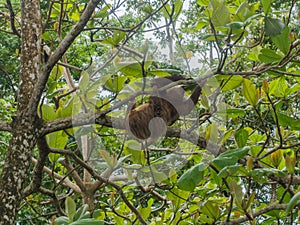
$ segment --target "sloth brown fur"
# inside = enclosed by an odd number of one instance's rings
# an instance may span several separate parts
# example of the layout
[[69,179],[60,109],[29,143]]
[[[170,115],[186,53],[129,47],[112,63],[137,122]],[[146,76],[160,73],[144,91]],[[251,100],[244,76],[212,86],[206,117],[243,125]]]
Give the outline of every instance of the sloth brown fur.
[[179,86],[175,86],[170,88],[164,89],[164,87],[174,82],[187,79],[180,75],[172,75],[172,76],[161,78],[152,79],[151,84],[153,88],[153,95],[149,97],[148,103],[143,104],[137,107],[138,108],[133,107],[129,112],[126,119],[130,130],[133,135],[137,138],[144,140],[150,138],[157,138],[162,135],[163,132],[165,132],[166,127],[171,125],[182,116],[186,115],[191,112],[197,102],[199,97],[201,93],[201,87],[197,84],[190,97],[186,100],[184,97],[185,92],[183,88]]

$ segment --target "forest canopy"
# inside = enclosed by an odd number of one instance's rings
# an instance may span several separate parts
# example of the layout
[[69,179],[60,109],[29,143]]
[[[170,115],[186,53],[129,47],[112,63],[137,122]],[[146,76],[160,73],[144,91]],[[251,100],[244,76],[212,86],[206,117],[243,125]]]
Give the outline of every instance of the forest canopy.
[[[300,129],[299,105],[300,101],[300,4],[295,0],[290,1],[266,0],[257,1],[247,0],[147,0],[112,1],[90,0],[73,1],[0,0],[0,224],[10,225],[49,224],[55,225],[130,224],[300,224],[300,177],[299,173]],[[141,111],[146,112],[139,122],[127,121]]]

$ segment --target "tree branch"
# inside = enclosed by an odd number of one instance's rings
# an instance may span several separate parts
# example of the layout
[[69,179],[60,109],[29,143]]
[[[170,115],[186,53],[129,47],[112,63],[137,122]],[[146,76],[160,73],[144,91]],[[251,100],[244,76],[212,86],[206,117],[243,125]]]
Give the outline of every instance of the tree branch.
[[6,0],[7,6],[8,10],[9,8],[10,14],[10,22],[13,33],[17,35],[19,37],[21,37],[20,33],[18,31],[15,26],[15,13],[14,13],[12,5],[10,0]]
[[[285,210],[287,208],[288,204],[274,204],[261,209],[262,210],[257,211],[252,214],[252,218],[255,218],[261,215],[274,210]],[[249,221],[249,218],[246,216],[235,219],[234,219],[230,221],[225,221],[220,224],[222,225],[229,225],[240,224],[244,222]],[[296,205],[297,206],[299,207],[300,205],[300,201],[298,201]]]
[[92,15],[96,7],[101,0],[91,0],[88,4],[80,18],[80,19],[74,27],[65,37],[60,43],[56,50],[53,53],[49,58],[45,65],[43,66],[41,75],[40,76],[37,83],[34,88],[33,95],[28,105],[30,110],[31,115],[35,115],[37,107],[45,86],[48,80],[51,71],[54,66],[68,49],[75,39],[82,31]]
[[38,191],[42,183],[43,167],[44,169],[45,163],[46,161],[50,152],[50,149],[47,142],[45,137],[41,137],[37,142],[38,147],[39,151],[38,158],[36,161],[33,173],[34,175],[29,186],[28,186],[24,189],[23,194],[24,197],[29,196],[29,195]]
[[[59,180],[62,185],[72,189],[74,191],[78,193],[81,193],[81,191],[79,187],[75,184],[72,182],[67,178],[54,172],[50,169],[48,167],[44,166],[42,170],[46,173],[51,176],[54,176],[55,179]],[[32,158],[32,162],[35,164],[39,163],[38,162],[36,159]],[[42,187],[39,189],[43,189]]]
[[11,126],[11,122],[6,122],[0,121],[0,131],[5,131],[12,132],[12,130],[13,130]]

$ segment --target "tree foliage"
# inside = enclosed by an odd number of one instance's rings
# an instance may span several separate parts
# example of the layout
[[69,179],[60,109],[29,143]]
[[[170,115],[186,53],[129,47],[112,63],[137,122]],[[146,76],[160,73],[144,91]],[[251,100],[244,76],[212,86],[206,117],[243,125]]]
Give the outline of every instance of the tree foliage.
[[[300,129],[299,100],[299,67],[300,41],[299,36],[299,6],[297,1],[262,0],[258,2],[247,0],[224,1],[220,0],[112,1],[21,1],[8,0],[0,3],[0,88],[0,138],[1,162],[0,224],[108,224],[299,224],[299,133]],[[198,103],[193,111],[166,129],[166,134],[150,146],[133,137],[126,127],[125,117],[134,100],[136,104],[145,103],[153,91],[150,86],[150,79],[181,73],[202,85],[202,93]]]

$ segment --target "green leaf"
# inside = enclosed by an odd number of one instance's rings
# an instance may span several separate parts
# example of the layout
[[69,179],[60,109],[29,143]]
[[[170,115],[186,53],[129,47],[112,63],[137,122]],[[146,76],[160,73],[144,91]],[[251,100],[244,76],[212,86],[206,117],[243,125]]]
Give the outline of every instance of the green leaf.
[[225,26],[229,21],[230,14],[228,9],[225,5],[223,1],[217,0],[211,0],[210,3],[210,7],[212,10],[212,15],[211,19],[214,26]]
[[125,156],[130,155],[131,155],[131,161],[135,164],[140,164],[144,165],[146,162],[145,155],[143,151],[141,150],[142,148],[141,143],[135,140],[129,140],[125,142],[124,148],[124,152]]
[[230,191],[234,198],[234,200],[236,204],[239,208],[243,209],[243,194],[242,189],[237,183],[235,180],[231,180],[230,183]]
[[285,27],[285,25],[281,20],[268,17],[266,17],[265,20],[265,31],[266,35],[273,36],[274,36],[278,35],[282,33]]
[[250,150],[251,148],[248,146],[244,146],[246,147],[230,150],[228,150],[220,154],[218,157],[223,158],[227,158],[227,157],[231,158],[231,157],[239,159],[244,158]]
[[111,91],[115,93],[118,93],[123,89],[126,79],[128,79],[124,76],[113,76],[109,78],[106,82],[104,86],[106,88]]
[[287,54],[289,51],[291,42],[289,37],[290,31],[289,27],[287,25],[282,32],[281,34],[274,36],[271,37],[271,39],[276,46],[277,48],[278,46],[279,50],[285,54]]
[[255,46],[257,47],[252,48],[251,52],[249,53],[247,57],[248,57],[248,59],[257,62],[255,61],[259,61],[259,54],[261,54],[261,47],[259,46]]
[[200,211],[204,214],[211,218],[214,218],[212,219],[217,220],[218,216],[219,216],[220,210],[219,205],[216,204],[211,201],[208,201],[202,206]]
[[226,111],[228,119],[229,118],[234,118],[241,117],[245,116],[246,113],[244,109],[233,108],[231,109],[227,109]]
[[290,213],[296,205],[298,200],[299,200],[300,196],[300,192],[297,192],[292,198],[289,202],[287,207],[286,210],[287,213]]
[[57,217],[59,218],[55,219],[55,225],[68,225],[69,224],[69,220],[68,217],[64,216],[60,216],[62,217]]
[[218,131],[218,127],[216,123],[214,123],[210,124],[208,127],[207,125],[206,132],[206,138],[210,140],[209,141],[214,143],[218,143],[218,138],[219,136]]
[[101,10],[97,11],[97,15],[96,13],[95,18],[105,18],[105,17],[109,16],[109,12],[107,11],[113,6],[110,4],[106,4]]
[[62,77],[64,69],[61,65],[55,65],[51,71],[48,82],[49,85],[49,82],[53,81],[57,81]]
[[197,4],[200,6],[205,6],[205,7],[209,6],[210,0],[197,0]]
[[142,77],[142,68],[140,63],[136,62],[120,62],[116,64],[119,71],[123,73],[123,74],[127,76]]
[[223,117],[224,119],[226,115],[227,118],[236,118],[245,116],[246,113],[245,110],[236,108],[231,108],[233,109],[219,110],[217,111],[216,114]]
[[243,129],[239,129],[237,132],[236,130],[235,136],[235,140],[239,148],[241,148],[245,146],[247,142],[249,136],[247,131],[246,130],[242,128]]
[[88,210],[88,206],[89,205],[85,204],[81,206],[76,212],[74,216],[74,221],[80,220],[82,219],[89,218],[90,214]]
[[43,120],[48,121],[50,121],[56,119],[56,114],[53,107],[49,106],[51,105],[44,104],[43,106],[42,104],[42,116]]
[[270,11],[271,7],[272,0],[261,0],[263,8],[265,15],[268,15]]
[[166,4],[162,9],[162,14],[165,18],[169,19],[172,13],[172,10],[170,4]]
[[275,63],[281,60],[282,58],[282,56],[277,54],[274,50],[268,49],[262,49],[259,55],[258,54],[258,59],[262,62],[269,64],[270,63]]
[[157,69],[148,71],[148,75],[149,74],[156,76],[162,77],[171,75],[172,74],[180,74],[183,72],[180,70],[174,69],[170,69],[167,68],[163,69]]
[[83,219],[76,221],[72,223],[69,224],[71,225],[104,225],[104,222],[102,221],[94,220],[93,218],[89,218],[87,219]]
[[151,213],[151,207],[154,201],[154,199],[152,198],[150,199],[149,199],[147,203],[147,207],[140,207],[139,205],[138,210],[140,212],[142,217],[143,217],[144,220],[147,220],[149,217]]
[[90,78],[89,74],[85,71],[83,70],[81,73],[81,77],[80,77],[78,85],[80,89],[80,90],[85,91],[87,88]]
[[253,83],[253,82],[247,79],[245,79],[243,80],[243,84],[242,93],[243,95],[252,106],[256,106],[258,102],[257,91],[256,92],[256,87]]
[[72,11],[71,9],[69,16],[71,17],[69,18],[76,22],[79,21],[80,17],[80,12],[78,11],[76,6],[74,5],[73,4]]
[[100,43],[105,44],[106,44],[114,46],[118,45],[124,38],[126,36],[126,32],[121,31],[119,30],[115,30],[113,33],[112,37],[107,38],[101,41],[103,42]]
[[177,211],[181,206],[182,208],[182,203],[186,202],[187,198],[188,199],[190,192],[178,189],[176,186],[167,192],[167,199],[172,201],[173,206],[175,211]]
[[248,210],[253,202],[254,202],[255,196],[256,193],[254,192],[252,192],[249,198],[245,207],[245,210]]
[[68,117],[73,115],[73,113],[77,113],[75,111],[75,108],[73,111],[73,106],[76,107],[80,106],[82,104],[75,105],[74,102],[76,99],[76,97],[72,96],[65,105],[63,105],[61,110],[60,117],[61,118],[63,118]]
[[114,155],[111,156],[109,152],[105,150],[98,150],[99,153],[104,160],[110,168],[114,168],[114,167],[116,164],[116,159]]
[[48,157],[49,157],[50,162],[53,162],[51,163],[56,162],[59,160],[60,156],[60,154],[54,153],[49,153]]
[[72,198],[68,197],[66,197],[65,203],[65,207],[66,215],[68,216],[69,222],[73,222],[74,215],[76,214],[76,206],[75,202]]
[[237,30],[242,28],[244,25],[244,23],[240,22],[232,22],[227,24],[226,25],[226,26],[233,30]]
[[227,166],[221,169],[221,170],[218,174],[219,177],[222,178],[226,178],[226,177],[234,175],[241,167],[241,165],[230,165],[232,166]]
[[46,136],[49,147],[56,148],[64,149],[65,145],[66,145],[68,140],[68,136],[63,132],[65,131],[56,131],[58,132],[51,133]]
[[249,146],[245,146],[245,147],[237,149],[231,150],[227,150],[227,151],[222,153],[214,159],[213,159],[212,163],[219,169],[221,170],[222,168],[234,165],[238,162],[239,159],[243,158],[247,155],[251,148]]
[[223,92],[235,89],[235,88],[239,87],[242,82],[244,78],[241,76],[239,76],[219,75],[215,78],[220,82],[221,82],[221,87]]
[[174,4],[174,11],[173,20],[177,18],[178,18],[178,17],[180,14],[182,10],[183,2],[182,0],[176,0]]
[[285,78],[283,77],[281,77],[277,79],[270,82],[269,87],[269,94],[278,97],[285,97],[288,90],[288,84]]
[[255,14],[255,9],[245,1],[241,4],[240,5],[234,16],[234,20],[237,21],[241,21],[243,22],[247,20],[247,19]]
[[199,184],[202,179],[203,179],[204,171],[207,167],[207,165],[203,163],[199,163],[188,170],[180,177],[177,183],[178,187],[182,190],[189,191],[193,191],[195,187]]

